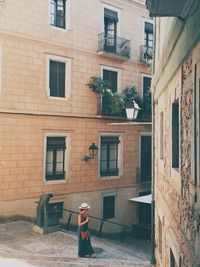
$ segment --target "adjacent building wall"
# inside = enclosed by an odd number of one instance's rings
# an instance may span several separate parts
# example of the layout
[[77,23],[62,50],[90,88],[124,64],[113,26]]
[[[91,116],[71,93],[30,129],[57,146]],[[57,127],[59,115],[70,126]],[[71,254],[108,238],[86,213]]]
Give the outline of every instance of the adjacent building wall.
[[[199,112],[199,104],[198,100],[199,92],[199,82],[198,63],[200,59],[200,54],[199,31],[197,20],[200,10],[199,5],[196,10],[182,22],[177,18],[171,18],[172,24],[164,26],[161,24],[168,18],[157,18],[157,45],[163,53],[157,52],[156,61],[156,71],[153,81],[154,101],[155,119],[154,117],[155,128],[154,146],[155,174],[155,210],[156,254],[157,266],[173,266],[196,267],[200,265],[199,248],[199,227],[200,223],[199,218],[199,174],[195,171],[199,163],[199,148],[198,144],[199,140],[198,116]],[[177,99],[179,100],[179,168],[172,168],[172,102]],[[169,33],[167,41],[160,40],[165,31]],[[161,117],[163,115],[163,124],[161,125]],[[175,261],[175,265],[173,265],[173,257]],[[163,135],[163,142],[161,138]]]

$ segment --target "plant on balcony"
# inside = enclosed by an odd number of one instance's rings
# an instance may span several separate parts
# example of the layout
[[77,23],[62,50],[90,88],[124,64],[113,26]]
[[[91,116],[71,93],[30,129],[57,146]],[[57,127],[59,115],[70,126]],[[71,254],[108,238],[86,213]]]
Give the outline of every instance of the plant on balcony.
[[109,95],[111,91],[110,88],[110,83],[108,81],[104,81],[102,78],[98,77],[92,76],[89,81],[88,84],[89,88],[90,88],[95,92],[103,96],[105,95]]
[[104,81],[101,77],[91,77],[88,83],[89,88],[90,88],[95,92],[101,95],[102,103],[102,113],[103,115],[112,116],[121,116],[119,117],[125,116],[125,109],[134,99],[141,109],[140,113],[139,111],[138,119],[149,119],[151,115],[151,93],[149,90],[144,96],[144,98],[141,97],[138,92],[135,86],[125,88],[122,93],[113,93],[111,89],[110,88],[110,84],[108,81]]

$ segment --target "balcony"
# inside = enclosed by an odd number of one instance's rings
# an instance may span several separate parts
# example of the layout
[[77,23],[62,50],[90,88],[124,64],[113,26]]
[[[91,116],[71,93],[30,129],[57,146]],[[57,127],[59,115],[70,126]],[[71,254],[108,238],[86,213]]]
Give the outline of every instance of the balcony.
[[141,46],[140,47],[140,60],[142,63],[151,64],[151,63],[153,59],[153,49],[152,47],[148,47],[148,46],[143,45]]
[[98,34],[98,54],[103,56],[120,59],[122,60],[126,60],[130,58],[131,41],[126,39],[111,35],[105,35],[104,31],[103,33]]

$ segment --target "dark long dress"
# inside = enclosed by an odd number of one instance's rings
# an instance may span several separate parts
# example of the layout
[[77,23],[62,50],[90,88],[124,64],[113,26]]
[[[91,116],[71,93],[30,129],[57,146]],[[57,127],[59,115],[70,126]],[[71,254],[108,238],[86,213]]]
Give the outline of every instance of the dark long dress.
[[[83,240],[82,241],[81,235],[81,231],[87,231],[88,229],[88,223],[85,224],[78,227],[78,255],[79,257],[83,257],[87,255],[91,255],[94,254],[94,251],[91,245],[90,234],[88,238],[89,239]],[[81,222],[84,222],[86,219],[86,217],[81,216]]]

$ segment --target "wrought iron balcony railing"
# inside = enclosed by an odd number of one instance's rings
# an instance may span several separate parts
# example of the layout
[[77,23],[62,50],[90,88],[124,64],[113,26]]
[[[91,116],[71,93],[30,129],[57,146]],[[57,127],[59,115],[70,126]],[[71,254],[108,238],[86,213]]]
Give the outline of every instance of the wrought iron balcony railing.
[[116,55],[123,58],[128,59],[130,58],[131,42],[132,41],[112,35],[105,34],[104,32],[98,35],[98,52],[100,52],[108,54]]
[[143,45],[141,46],[140,47],[140,61],[144,63],[150,64],[151,61],[152,63],[153,57],[153,49],[152,47],[148,47],[148,46]]

